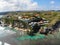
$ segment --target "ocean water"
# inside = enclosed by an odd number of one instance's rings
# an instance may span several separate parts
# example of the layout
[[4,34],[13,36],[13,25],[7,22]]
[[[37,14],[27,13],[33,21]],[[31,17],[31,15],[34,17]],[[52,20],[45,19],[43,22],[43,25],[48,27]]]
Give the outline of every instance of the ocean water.
[[0,15],[0,19],[1,18],[5,15]]
[[11,35],[15,33],[17,33],[13,31],[8,28],[7,31],[5,28],[7,27],[1,27],[0,25],[0,38],[6,36]]

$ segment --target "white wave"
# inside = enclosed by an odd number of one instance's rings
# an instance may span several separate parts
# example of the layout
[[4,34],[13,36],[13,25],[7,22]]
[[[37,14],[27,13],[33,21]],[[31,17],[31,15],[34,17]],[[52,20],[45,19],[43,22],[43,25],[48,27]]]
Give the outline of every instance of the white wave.
[[4,30],[5,28],[6,27],[1,27],[0,25],[0,30]]
[[1,27],[0,25],[0,37],[2,37],[10,35],[17,33],[9,29],[7,30],[5,30],[5,27]]

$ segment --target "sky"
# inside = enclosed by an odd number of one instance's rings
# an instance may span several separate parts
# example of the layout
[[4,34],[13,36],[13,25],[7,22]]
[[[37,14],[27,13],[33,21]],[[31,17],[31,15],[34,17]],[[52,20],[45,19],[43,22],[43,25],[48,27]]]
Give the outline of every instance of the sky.
[[40,10],[38,11],[43,10],[60,10],[60,0],[0,0],[0,12],[11,11],[27,11]]

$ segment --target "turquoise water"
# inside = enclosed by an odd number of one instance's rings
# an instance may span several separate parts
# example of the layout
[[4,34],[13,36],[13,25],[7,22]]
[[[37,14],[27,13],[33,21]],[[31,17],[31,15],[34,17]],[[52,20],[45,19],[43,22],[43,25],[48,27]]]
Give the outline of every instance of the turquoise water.
[[17,40],[30,40],[28,39],[32,40],[43,39],[45,38],[45,35],[39,34],[40,35],[32,36],[27,35],[19,37],[18,36]]
[[[20,36],[15,39],[20,40],[30,40],[28,39],[33,40],[40,39],[44,39],[45,37],[45,35],[39,34],[38,34],[34,36],[24,35]],[[6,27],[5,30],[8,30],[9,29],[14,31],[17,32],[17,30],[12,28],[12,29],[8,27]]]
[[[2,37],[6,37],[5,41],[7,39],[7,42],[9,42],[10,43],[10,40],[12,42],[12,45],[14,44],[14,45],[39,45],[40,44],[40,45],[44,45],[47,44],[47,45],[51,44],[51,45],[57,45],[57,44],[60,44],[60,32],[56,32],[54,35],[53,34],[48,34],[46,37],[45,35],[39,34],[38,33],[35,36],[29,36],[29,35],[19,35],[19,37],[17,36],[17,37],[13,36],[12,34],[17,34],[13,32],[18,31],[14,29],[12,29],[8,27],[0,27],[0,38],[2,38]],[[7,38],[7,36],[11,35],[10,36],[13,36],[13,37]],[[11,33],[13,33],[11,34]],[[6,44],[6,45],[8,45]],[[8,30],[9,30],[9,31]],[[11,30],[11,31],[10,31]],[[3,39],[4,40],[4,39]],[[14,43],[15,42],[15,43]]]
[[[34,40],[47,38],[48,39],[55,39],[53,38],[58,39],[60,39],[60,32],[56,32],[55,34],[49,34],[46,36],[41,34],[37,34],[34,36],[30,36],[26,34],[22,35],[20,35],[16,29],[12,28],[12,29],[8,27],[5,27],[5,29],[3,28],[0,28],[1,29],[0,34],[3,34],[1,33],[5,34],[4,33],[6,34],[6,31],[3,31],[3,29],[5,30],[12,30],[14,32],[18,33],[19,36],[16,38],[14,39],[21,40]],[[10,31],[10,32],[11,32],[12,31]],[[20,32],[21,32],[21,31],[20,30]],[[0,35],[0,36],[1,36],[2,35]]]

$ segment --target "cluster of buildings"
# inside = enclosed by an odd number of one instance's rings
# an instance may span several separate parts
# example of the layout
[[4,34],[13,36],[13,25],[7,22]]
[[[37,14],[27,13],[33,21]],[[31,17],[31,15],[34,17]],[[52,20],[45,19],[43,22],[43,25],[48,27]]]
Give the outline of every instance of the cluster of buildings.
[[[14,28],[17,27],[17,28],[26,28],[27,29],[28,25],[32,26],[33,25],[36,23],[39,22],[41,25],[48,24],[50,22],[46,20],[46,19],[39,17],[39,14],[36,14],[33,16],[30,17],[30,16],[24,15],[23,17],[22,15],[13,15],[13,16],[12,15],[6,15],[5,18],[9,20],[10,19],[13,20],[13,23],[12,24],[11,23],[8,23],[9,24],[5,23],[5,20],[4,23],[1,21],[1,23],[5,24],[6,25],[10,27],[14,27]],[[36,18],[38,18],[37,20]],[[29,24],[27,25],[27,24]],[[7,22],[8,22],[8,21]]]
[[[31,27],[34,31],[36,31],[32,28],[36,25],[34,24],[38,24],[38,27],[40,24],[41,28],[37,31],[39,31],[39,30],[44,32],[44,30],[45,32],[48,27],[44,25],[50,24],[49,23],[49,21],[44,18],[39,17],[39,14],[37,14],[30,17],[25,15],[24,16],[20,15],[18,15],[20,16],[16,15],[17,16],[13,15],[14,16],[8,15],[4,17],[8,19],[7,23],[8,22],[10,18],[13,22],[14,23],[8,23],[8,24],[2,21],[0,21],[0,25],[4,26],[2,25],[6,26],[10,26],[8,27],[14,28],[18,30],[27,31],[29,30],[29,32]],[[36,30],[37,30],[37,29],[36,28]]]

